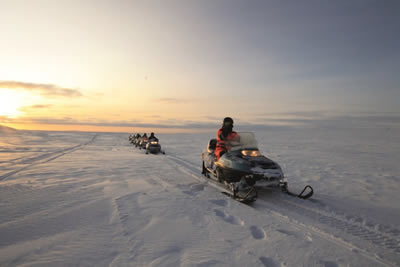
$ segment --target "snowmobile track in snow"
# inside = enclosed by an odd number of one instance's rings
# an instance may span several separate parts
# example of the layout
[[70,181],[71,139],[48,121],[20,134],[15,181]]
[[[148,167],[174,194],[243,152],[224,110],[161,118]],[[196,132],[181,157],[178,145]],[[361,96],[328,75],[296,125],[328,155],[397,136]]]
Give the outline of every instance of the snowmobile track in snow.
[[[375,252],[384,250],[385,254],[393,254],[392,257],[397,258],[400,253],[400,230],[392,227],[383,225],[366,222],[361,218],[338,211],[324,204],[321,204],[316,201],[298,199],[286,195],[273,189],[261,189],[257,200],[254,204],[249,206],[258,211],[272,213],[280,220],[285,222],[304,232],[310,232],[322,238],[361,255],[384,266],[398,266],[399,262],[393,262],[382,257]],[[200,181],[205,181],[201,174],[200,162],[198,167],[191,162],[170,154],[166,157],[173,162],[183,172]],[[253,237],[261,237],[261,234],[254,228],[252,232]],[[291,217],[290,214],[296,215]]]
[[257,203],[269,204],[268,209],[275,209],[279,212],[280,211],[274,207],[284,208],[288,211],[302,216],[305,220],[309,220],[314,223],[333,228],[359,238],[374,245],[390,250],[396,253],[400,253],[400,230],[387,226],[366,222],[361,218],[345,215],[341,215],[334,211],[326,211],[317,204],[312,203],[308,203],[305,206],[304,200],[298,199],[292,199],[285,196],[276,196],[280,199],[274,198],[263,198],[262,193],[261,192],[259,200],[263,200]]
[[48,152],[38,155],[31,157],[27,157],[19,158],[19,162],[14,160],[13,164],[27,164],[27,165],[15,170],[11,171],[0,176],[0,181],[4,181],[5,180],[9,177],[19,172],[27,169],[33,166],[49,162],[54,160],[64,155],[75,151],[82,148],[87,145],[93,142],[97,136],[98,135],[94,135],[90,141],[77,145],[59,150],[52,152]]

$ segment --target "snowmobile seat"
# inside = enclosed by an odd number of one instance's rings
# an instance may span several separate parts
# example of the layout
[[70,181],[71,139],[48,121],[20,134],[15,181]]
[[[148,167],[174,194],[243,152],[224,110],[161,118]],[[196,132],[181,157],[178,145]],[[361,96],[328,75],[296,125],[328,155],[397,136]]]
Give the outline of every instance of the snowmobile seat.
[[209,153],[213,153],[216,148],[217,140],[215,139],[211,139],[209,142],[208,149],[207,149]]

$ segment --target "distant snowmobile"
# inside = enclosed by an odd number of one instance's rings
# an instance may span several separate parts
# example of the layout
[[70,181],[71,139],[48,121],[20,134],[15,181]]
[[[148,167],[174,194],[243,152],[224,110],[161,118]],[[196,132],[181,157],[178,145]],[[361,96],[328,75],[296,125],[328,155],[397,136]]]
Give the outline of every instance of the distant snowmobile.
[[146,146],[149,140],[149,139],[146,133],[144,133],[143,136],[140,137],[137,143],[137,145],[139,148],[140,149],[146,149]]
[[160,153],[165,154],[165,151],[161,150],[161,145],[160,145],[158,140],[149,140],[149,141],[146,145],[146,154],[150,153],[155,154],[156,154]]
[[133,145],[135,145],[135,147],[138,147],[140,143],[141,139],[141,136],[135,136],[132,142]]
[[133,144],[135,136],[133,135],[129,135],[129,139],[128,137],[130,143]]
[[[296,195],[288,191],[287,183],[281,168],[277,163],[262,155],[259,150],[253,133],[249,132],[240,132],[238,140],[233,141],[229,143],[231,150],[222,155],[217,162],[214,152],[217,143],[217,139],[211,139],[208,144],[207,148],[202,154],[202,172],[206,177],[211,179],[226,190],[229,190],[232,197],[242,202],[254,202],[257,198],[257,194],[256,187],[274,186],[281,188],[283,192],[305,199],[309,198],[313,194],[313,190],[310,186],[306,186],[300,195]],[[309,188],[309,192],[305,195],[302,194]]]
[[148,142],[148,139],[147,138],[143,138],[143,136],[139,142],[138,147],[139,145],[139,149],[146,149],[146,146]]

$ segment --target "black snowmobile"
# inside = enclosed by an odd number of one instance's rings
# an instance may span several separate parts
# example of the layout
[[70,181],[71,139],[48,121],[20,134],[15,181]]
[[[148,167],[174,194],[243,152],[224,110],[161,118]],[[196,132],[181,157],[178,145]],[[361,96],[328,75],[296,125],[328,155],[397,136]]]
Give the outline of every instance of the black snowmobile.
[[229,190],[232,197],[242,202],[254,202],[257,198],[257,194],[256,187],[280,187],[282,191],[290,195],[306,199],[312,196],[313,190],[310,186],[306,186],[299,195],[289,192],[286,180],[280,166],[275,162],[261,154],[253,133],[249,132],[240,132],[238,140],[230,142],[231,150],[222,155],[217,162],[214,152],[217,143],[217,139],[211,139],[208,144],[207,149],[202,154],[202,173],[208,178],[224,188],[225,190]]
[[165,151],[162,150],[158,140],[149,140],[149,141],[146,145],[146,154],[150,153],[155,154],[156,154],[160,153],[165,154]]

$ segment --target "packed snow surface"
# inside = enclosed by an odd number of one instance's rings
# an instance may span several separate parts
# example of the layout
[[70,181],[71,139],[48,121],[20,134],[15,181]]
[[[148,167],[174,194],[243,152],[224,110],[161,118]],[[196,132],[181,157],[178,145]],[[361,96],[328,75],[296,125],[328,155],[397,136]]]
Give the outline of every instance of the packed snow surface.
[[298,192],[307,184],[314,186],[314,196],[308,200],[293,198],[274,189],[259,189],[259,198],[255,203],[248,205],[237,202],[210,185],[201,174],[201,153],[213,133],[167,135],[157,135],[167,155],[148,155],[128,143],[128,134],[56,132],[4,131],[0,132],[0,266],[285,266],[400,266],[400,177],[400,129],[395,127],[380,128],[374,127],[273,127],[255,132],[261,153],[280,164],[292,191]]

